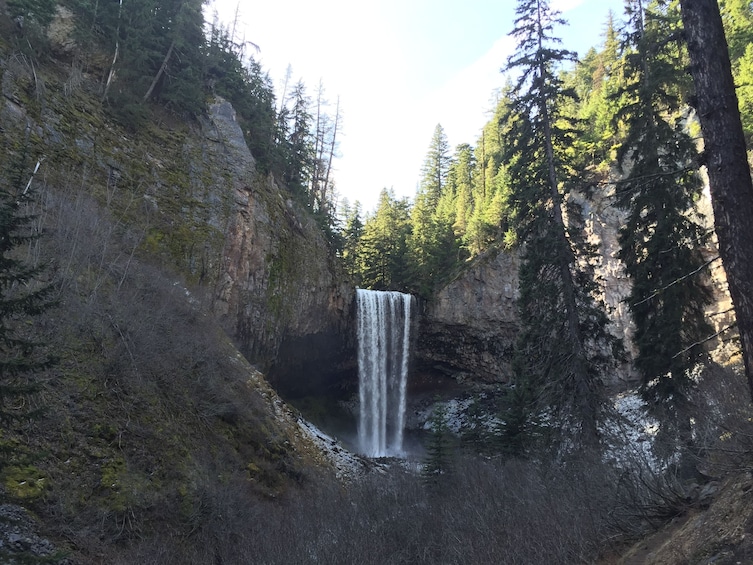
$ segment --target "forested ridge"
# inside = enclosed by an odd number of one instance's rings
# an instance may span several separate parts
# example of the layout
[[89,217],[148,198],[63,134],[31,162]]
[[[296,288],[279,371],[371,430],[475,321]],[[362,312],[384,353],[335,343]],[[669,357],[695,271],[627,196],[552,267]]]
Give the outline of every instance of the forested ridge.
[[[510,148],[515,141],[514,127],[516,118],[513,106],[518,90],[511,71],[506,85],[497,92],[497,104],[479,139],[451,148],[441,124],[436,125],[426,153],[418,192],[412,200],[398,198],[387,188],[382,190],[376,211],[364,211],[358,202],[346,202],[341,211],[346,265],[363,286],[377,288],[401,288],[427,294],[451,277],[463,262],[494,246],[514,247],[517,243],[516,230],[520,214],[515,208],[516,182],[510,178],[511,161]],[[651,150],[665,152],[675,149],[672,140],[658,139],[644,148],[636,146],[636,140],[647,134],[636,121],[638,112],[648,108],[661,119],[657,126],[683,131],[691,142],[698,142],[700,132],[689,103],[693,90],[681,28],[679,2],[625,2],[625,14],[611,14],[603,26],[601,44],[589,50],[582,59],[564,58],[551,70],[562,83],[561,120],[570,120],[574,127],[556,149],[567,162],[568,171],[573,177],[566,190],[604,191],[607,184],[630,172],[632,160]],[[751,11],[748,2],[729,0],[720,3],[724,20],[746,135],[749,142],[753,136],[751,101],[753,95],[751,67]],[[556,47],[557,27],[553,26],[551,39]],[[689,168],[698,171],[701,167],[690,159]],[[653,67],[645,73],[640,67],[644,63]]]
[[[98,96],[104,109],[119,123],[132,130],[143,130],[149,122],[161,118],[194,120],[205,113],[208,97],[218,94],[232,103],[261,172],[270,173],[320,218],[323,229],[330,230],[335,210],[334,179],[331,173],[332,159],[337,150],[339,111],[337,101],[327,100],[324,85],[308,86],[295,78],[290,68],[278,93],[268,74],[254,58],[258,46],[242,36],[237,21],[221,22],[204,0],[109,2],[34,0],[11,0],[6,4],[12,22],[5,22],[4,33],[19,51],[38,63],[51,56],[68,60],[74,67],[68,87],[73,91],[82,83],[82,74],[99,76]],[[63,52],[50,53],[51,42],[44,32],[57,16],[68,46]]]

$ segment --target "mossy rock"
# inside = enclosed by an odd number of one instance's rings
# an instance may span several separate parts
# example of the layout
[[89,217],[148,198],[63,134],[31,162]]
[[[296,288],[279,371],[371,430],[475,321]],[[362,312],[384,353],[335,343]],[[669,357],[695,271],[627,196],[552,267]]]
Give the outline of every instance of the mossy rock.
[[48,481],[44,473],[37,468],[31,465],[24,466],[11,466],[4,468],[0,474],[0,480],[9,496],[16,499],[31,500],[38,498],[44,493],[48,486]]

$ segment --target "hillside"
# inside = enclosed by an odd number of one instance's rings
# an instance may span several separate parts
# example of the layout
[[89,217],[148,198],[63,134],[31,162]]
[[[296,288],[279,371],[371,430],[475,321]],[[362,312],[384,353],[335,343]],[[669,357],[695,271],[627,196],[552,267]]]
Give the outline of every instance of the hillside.
[[[138,540],[150,540],[182,562],[205,562],[228,551],[229,538],[241,534],[225,522],[232,519],[240,528],[253,507],[334,474],[334,468],[257,368],[269,369],[283,340],[333,334],[346,306],[326,241],[312,217],[268,176],[258,171],[230,105],[218,96],[199,119],[183,119],[159,107],[144,126],[133,130],[113,119],[99,99],[101,68],[91,56],[86,66],[54,40],[44,53],[23,51],[23,35],[2,15],[0,135],[3,186],[15,190],[33,176],[35,225],[44,235],[19,253],[22,259],[45,267],[43,282],[53,284],[56,305],[36,319],[32,332],[57,363],[50,370],[24,377],[38,389],[13,401],[20,419],[4,424],[0,437],[3,456],[0,497],[33,510],[43,534],[76,563],[111,563]],[[9,557],[0,545],[0,562]]]

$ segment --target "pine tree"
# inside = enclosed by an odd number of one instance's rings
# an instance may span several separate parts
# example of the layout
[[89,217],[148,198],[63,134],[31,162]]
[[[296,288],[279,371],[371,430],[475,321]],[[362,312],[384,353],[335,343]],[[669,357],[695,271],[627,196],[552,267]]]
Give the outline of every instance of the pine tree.
[[710,290],[703,283],[702,274],[690,275],[701,270],[704,260],[699,250],[709,236],[693,213],[695,199],[699,197],[702,185],[695,165],[697,158],[694,142],[687,133],[677,85],[684,81],[684,64],[677,43],[670,40],[677,35],[679,14],[656,5],[646,11],[641,0],[627,0],[628,28],[623,32],[624,84],[621,94],[624,102],[619,115],[626,129],[626,137],[618,152],[619,163],[628,174],[618,185],[616,204],[627,211],[628,217],[619,235],[621,259],[632,282],[632,287],[628,302],[636,328],[634,340],[638,350],[635,363],[642,376],[642,390],[649,399],[660,400],[681,395],[690,383],[687,371],[702,355],[701,348],[687,348],[712,333],[705,319],[705,308],[711,300]]
[[411,214],[411,233],[408,244],[412,269],[412,284],[413,290],[424,296],[429,296],[439,283],[446,278],[457,260],[459,246],[453,229],[454,219],[452,186],[448,184],[451,161],[448,142],[442,126],[437,124],[424,162],[422,178]]
[[429,420],[430,430],[430,435],[426,450],[426,454],[422,471],[423,480],[429,485],[434,486],[441,480],[442,476],[447,474],[450,469],[451,447],[451,440],[446,408],[441,403],[437,403]]
[[[31,417],[30,413],[14,406],[13,400],[35,391],[37,387],[29,380],[29,375],[49,368],[54,360],[43,352],[44,344],[37,341],[29,329],[29,321],[41,314],[52,305],[51,295],[53,288],[40,282],[45,270],[45,265],[33,265],[22,257],[22,248],[38,238],[40,233],[33,231],[34,216],[25,211],[34,198],[29,182],[24,190],[0,190],[0,422],[7,422],[15,419]],[[21,187],[21,179],[17,176],[10,183]]]
[[557,71],[562,64],[575,58],[572,53],[556,47],[558,40],[552,36],[553,27],[565,23],[545,0],[519,0],[516,11],[515,28],[512,33],[519,45],[505,68],[520,73],[516,89],[512,96],[508,159],[512,193],[510,199],[516,230],[521,243],[520,294],[519,304],[521,328],[515,359],[517,385],[533,390],[535,409],[553,409],[570,442],[594,444],[598,438],[597,423],[600,406],[601,372],[609,359],[609,346],[613,341],[605,330],[606,317],[593,298],[595,284],[587,261],[588,251],[580,235],[579,210],[570,203],[565,224],[565,194],[575,178],[564,149],[571,144],[575,132],[561,111],[564,101],[575,94],[565,90]]
[[408,284],[409,276],[407,241],[410,234],[409,205],[406,200],[397,200],[393,192],[383,188],[380,194],[378,206],[374,215],[366,220],[357,250],[358,273],[363,287],[378,290],[405,290]]

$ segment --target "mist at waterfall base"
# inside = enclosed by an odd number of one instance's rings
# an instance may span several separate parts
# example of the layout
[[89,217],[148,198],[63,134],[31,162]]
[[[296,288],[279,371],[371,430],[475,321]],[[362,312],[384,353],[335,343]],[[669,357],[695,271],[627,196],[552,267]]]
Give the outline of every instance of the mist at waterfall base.
[[375,291],[357,288],[357,322],[359,393],[358,448],[362,454],[371,457],[405,457],[404,440],[407,383],[409,360],[412,295],[392,291]]

